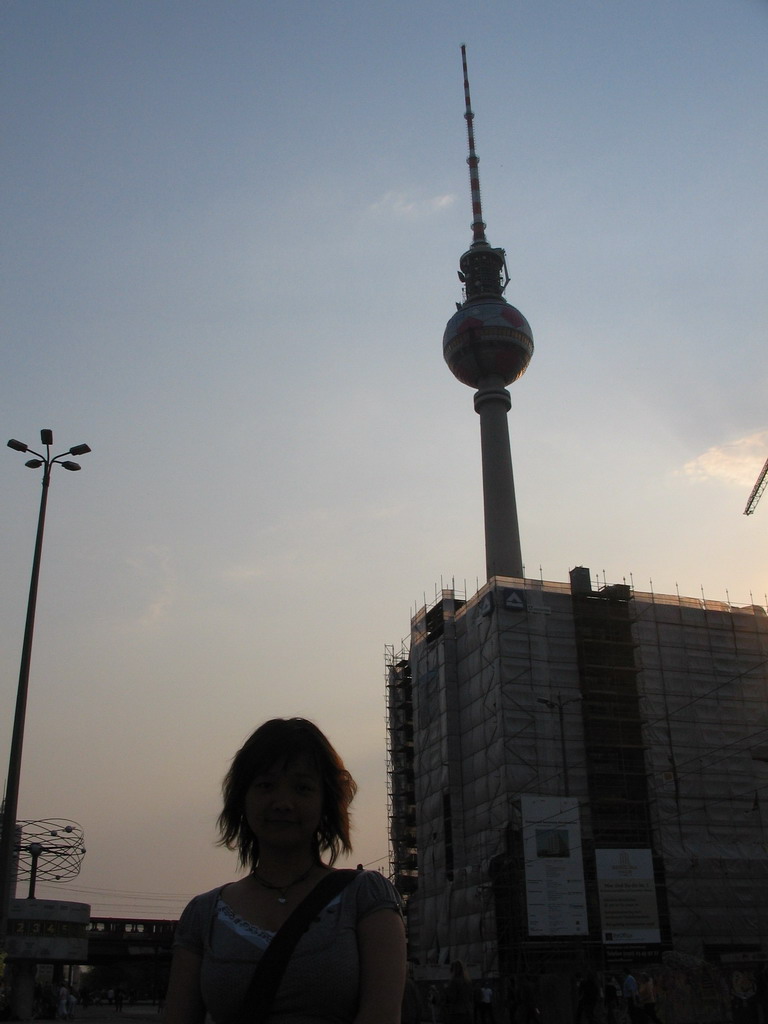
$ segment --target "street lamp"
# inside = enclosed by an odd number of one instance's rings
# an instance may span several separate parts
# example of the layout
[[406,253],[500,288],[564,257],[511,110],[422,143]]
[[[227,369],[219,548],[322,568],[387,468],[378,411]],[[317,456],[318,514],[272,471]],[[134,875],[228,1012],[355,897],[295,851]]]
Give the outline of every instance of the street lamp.
[[40,566],[48,492],[52,467],[57,464],[70,471],[80,471],[80,464],[65,459],[70,455],[79,456],[92,451],[87,444],[77,445],[54,457],[50,456],[50,447],[53,443],[52,429],[42,429],[41,439],[45,454],[33,451],[23,442],[14,439],[8,440],[8,446],[16,451],[30,454],[35,457],[26,462],[27,467],[35,469],[43,467],[42,488],[20,667],[15,714],[2,818],[2,833],[0,837],[0,942],[4,946],[7,935],[8,919],[12,890],[15,826],[17,813],[24,729]]
[[557,709],[558,713],[561,751],[561,755],[563,771],[564,796],[570,796],[569,785],[568,765],[566,753],[566,749],[564,723],[564,707],[571,703],[580,701],[581,697],[570,698],[562,701],[560,694],[558,692],[556,702],[545,698],[537,698],[537,702],[552,710]]

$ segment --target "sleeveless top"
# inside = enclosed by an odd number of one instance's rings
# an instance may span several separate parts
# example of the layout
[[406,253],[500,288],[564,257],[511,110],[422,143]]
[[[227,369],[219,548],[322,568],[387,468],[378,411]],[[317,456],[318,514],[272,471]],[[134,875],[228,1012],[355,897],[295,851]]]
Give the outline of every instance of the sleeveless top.
[[[371,913],[385,909],[401,913],[400,899],[392,884],[378,872],[363,871],[336,897],[332,898],[295,947],[272,1006],[269,1020],[275,1024],[349,1024],[356,1014],[359,990],[359,962],[356,930],[358,922]],[[214,1022],[225,1021],[240,1008],[255,967],[274,934],[239,918],[226,903],[222,886],[194,898],[182,913],[173,944],[201,956],[201,993],[208,1013]]]

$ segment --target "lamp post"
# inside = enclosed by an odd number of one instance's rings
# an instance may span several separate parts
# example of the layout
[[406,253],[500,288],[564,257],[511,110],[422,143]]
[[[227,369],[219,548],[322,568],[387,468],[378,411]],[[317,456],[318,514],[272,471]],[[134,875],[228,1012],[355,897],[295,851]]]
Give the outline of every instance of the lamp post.
[[575,703],[581,700],[581,697],[570,698],[563,701],[558,692],[556,702],[545,698],[537,698],[537,702],[545,706],[551,710],[557,709],[558,713],[561,753],[563,772],[564,796],[570,796],[569,785],[568,765],[566,751],[564,720],[564,707],[571,703]]
[[7,934],[9,909],[12,896],[15,827],[17,814],[23,741],[38,585],[48,492],[52,467],[57,464],[70,471],[77,471],[81,468],[78,463],[66,460],[69,455],[79,456],[92,451],[87,444],[77,445],[54,457],[50,456],[50,446],[54,443],[51,429],[42,429],[41,439],[45,454],[33,451],[24,443],[14,439],[8,441],[9,448],[36,456],[26,462],[26,466],[35,469],[43,467],[42,488],[22,650],[13,730],[2,819],[2,833],[0,837],[0,942],[4,947]]

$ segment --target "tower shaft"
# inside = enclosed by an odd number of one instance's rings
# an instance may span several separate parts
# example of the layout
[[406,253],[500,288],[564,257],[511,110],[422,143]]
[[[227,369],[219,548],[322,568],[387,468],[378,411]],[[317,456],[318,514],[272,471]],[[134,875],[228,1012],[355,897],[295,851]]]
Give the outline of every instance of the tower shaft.
[[524,577],[507,417],[511,404],[510,394],[499,381],[484,381],[474,395],[474,407],[480,418],[486,561],[487,580],[497,576]]

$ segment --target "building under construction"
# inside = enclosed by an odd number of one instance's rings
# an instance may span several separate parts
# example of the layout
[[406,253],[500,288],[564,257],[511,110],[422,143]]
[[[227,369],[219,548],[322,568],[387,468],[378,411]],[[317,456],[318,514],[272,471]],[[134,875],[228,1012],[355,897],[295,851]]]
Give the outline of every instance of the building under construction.
[[449,589],[413,616],[408,647],[387,650],[391,835],[394,879],[407,900],[410,954],[421,979],[442,979],[449,961],[462,959],[475,977],[538,977],[684,958],[690,963],[747,964],[768,960],[768,616],[764,608],[634,591],[628,584],[594,586],[588,569],[576,568],[568,584],[495,577],[468,600]]

